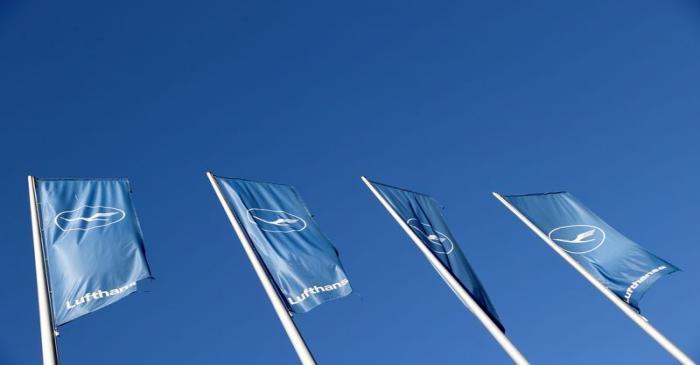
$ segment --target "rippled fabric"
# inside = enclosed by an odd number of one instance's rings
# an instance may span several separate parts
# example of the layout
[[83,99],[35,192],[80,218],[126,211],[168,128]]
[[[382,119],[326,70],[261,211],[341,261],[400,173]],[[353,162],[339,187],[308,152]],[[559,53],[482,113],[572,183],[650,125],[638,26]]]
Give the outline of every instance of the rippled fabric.
[[639,302],[651,285],[659,279],[680,270],[675,266],[656,256],[621,234],[597,216],[568,192],[504,196],[506,200],[524,215],[556,244],[564,250],[590,273],[624,301],[639,311]]
[[137,281],[152,277],[145,255],[142,233],[132,202],[128,179],[36,179],[36,187],[45,257],[47,262],[53,312],[55,325],[59,326],[118,301],[137,290]]
[[487,293],[454,237],[451,233],[443,216],[441,207],[433,197],[427,195],[383,184],[371,182],[381,194],[421,240],[452,274],[477,303],[499,327],[503,332],[505,330]]
[[322,233],[298,194],[291,186],[220,177],[216,177],[218,183],[228,204],[234,212],[257,254],[264,264],[278,291],[291,311],[297,313],[304,313],[327,301],[344,297],[350,294],[352,290],[341,263],[336,249]]

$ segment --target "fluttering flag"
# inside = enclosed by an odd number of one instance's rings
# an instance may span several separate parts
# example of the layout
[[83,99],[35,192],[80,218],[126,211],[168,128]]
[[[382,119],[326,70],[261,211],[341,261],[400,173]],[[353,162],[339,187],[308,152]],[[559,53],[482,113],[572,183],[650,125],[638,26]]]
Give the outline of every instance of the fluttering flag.
[[36,193],[44,255],[47,262],[54,324],[58,326],[114,303],[137,290],[137,281],[152,277],[145,254],[142,234],[131,198],[131,190],[127,179],[37,179],[36,181]]
[[568,192],[503,196],[503,198],[535,225],[553,242],[566,252],[592,275],[625,302],[639,311],[639,302],[651,285],[661,278],[679,270],[676,266],[656,256],[621,234],[602,220]]
[[487,293],[465,256],[453,235],[452,235],[442,214],[442,209],[438,202],[431,196],[367,180],[376,189],[420,240],[459,282],[479,306],[503,332],[506,332]]
[[286,185],[260,182],[215,176],[215,178],[228,205],[233,211],[248,240],[252,242],[255,251],[262,261],[282,298],[286,299],[286,304],[289,310],[296,313],[304,313],[327,301],[344,297],[350,294],[352,290],[339,258],[337,250],[322,233],[299,195],[293,187]]

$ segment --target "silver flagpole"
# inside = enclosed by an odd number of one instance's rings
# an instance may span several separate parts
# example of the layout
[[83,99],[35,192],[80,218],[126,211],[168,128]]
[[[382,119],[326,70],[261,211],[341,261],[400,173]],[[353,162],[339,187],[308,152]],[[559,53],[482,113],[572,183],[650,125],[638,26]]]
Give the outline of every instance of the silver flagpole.
[[303,365],[315,365],[316,363],[303,338],[297,328],[291,316],[274,286],[265,269],[259,259],[233,211],[228,204],[220,189],[215,177],[211,172],[207,172],[207,176],[237,235],[262,285],[272,304],[274,309],[280,320],[300,360]]
[[361,178],[374,195],[421,251],[443,279],[463,303],[477,318],[502,347],[505,352],[509,355],[515,364],[520,365],[529,365],[528,361],[510,341],[507,337],[479,305],[474,300],[458,281],[434,254],[425,245],[422,241],[366,177],[362,176]]
[[655,340],[667,351],[682,364],[687,365],[695,365],[695,362],[691,359],[650,324],[645,318],[640,315],[616,295],[593,276],[589,272],[567,253],[556,244],[524,215],[499,194],[493,191],[493,195],[534,232],[548,245],[604,295],[633,321],[638,325],[650,336]]
[[30,207],[32,227],[34,252],[37,289],[41,338],[43,363],[45,365],[56,365],[59,363],[53,321],[53,315],[51,309],[49,293],[49,287],[47,279],[41,232],[36,194],[35,179],[33,176],[28,176]]

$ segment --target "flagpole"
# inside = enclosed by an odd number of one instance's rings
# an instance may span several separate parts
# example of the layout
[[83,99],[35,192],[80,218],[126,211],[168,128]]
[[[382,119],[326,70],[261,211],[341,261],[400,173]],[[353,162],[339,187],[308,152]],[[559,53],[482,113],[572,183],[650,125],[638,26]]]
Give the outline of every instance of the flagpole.
[[30,208],[32,227],[34,254],[39,312],[43,365],[56,365],[59,363],[53,323],[53,317],[51,309],[48,284],[41,233],[36,195],[35,180],[34,176],[28,176]]
[[655,340],[667,351],[682,364],[687,365],[695,365],[695,362],[691,359],[648,322],[645,318],[640,315],[592,275],[572,257],[556,244],[524,215],[499,194],[495,192],[491,193],[537,235],[575,269],[633,321],[638,325],[650,336]]
[[316,363],[310,351],[282,300],[278,294],[272,282],[254,250],[252,245],[242,228],[237,218],[227,202],[223,194],[215,177],[211,172],[206,172],[207,176],[235,231],[258,277],[262,284],[267,295],[287,334],[303,365],[315,365]]
[[516,365],[529,365],[528,361],[510,341],[501,330],[488,315],[475,301],[471,296],[458,281],[442,263],[425,245],[422,241],[367,178],[362,176],[362,180],[384,207],[402,228],[405,232],[418,247],[439,274],[467,308],[471,311],[511,358]]

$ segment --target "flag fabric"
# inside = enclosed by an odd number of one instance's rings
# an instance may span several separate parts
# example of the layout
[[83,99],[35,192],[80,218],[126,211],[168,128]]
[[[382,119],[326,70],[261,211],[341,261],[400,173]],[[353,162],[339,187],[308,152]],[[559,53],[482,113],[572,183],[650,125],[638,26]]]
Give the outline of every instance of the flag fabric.
[[352,289],[339,258],[337,250],[323,234],[299,195],[293,187],[286,185],[251,181],[250,180],[215,177],[228,205],[234,212],[245,234],[253,246],[256,253],[263,263],[277,290],[290,311],[297,313],[304,313],[327,301],[341,298],[350,294]]
[[36,179],[36,190],[44,252],[47,263],[54,325],[58,326],[109,305],[136,291],[138,281],[152,276],[146,258],[141,229],[132,202],[128,179]]
[[659,279],[679,270],[676,266],[656,256],[621,234],[602,220],[568,192],[503,196],[506,200],[525,216],[557,245],[565,251],[603,284],[625,302],[639,311],[639,302],[651,285]]
[[497,326],[504,332],[506,332],[487,293],[448,227],[442,212],[442,208],[436,200],[430,196],[423,194],[375,182],[370,182],[419,238],[422,242],[457,280],[486,314],[490,317]]

